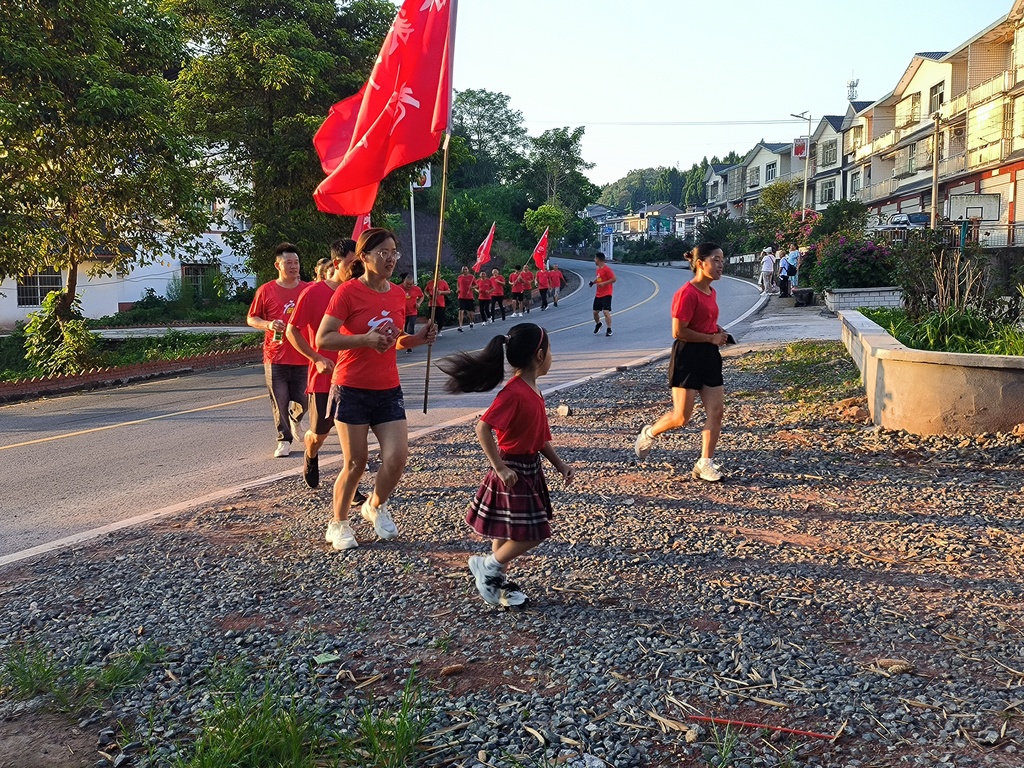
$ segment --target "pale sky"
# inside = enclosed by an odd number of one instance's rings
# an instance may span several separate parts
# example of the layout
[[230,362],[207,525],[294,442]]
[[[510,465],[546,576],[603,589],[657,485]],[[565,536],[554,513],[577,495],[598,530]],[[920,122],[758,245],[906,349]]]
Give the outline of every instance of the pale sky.
[[[848,79],[859,79],[858,100],[873,101],[891,92],[917,51],[949,51],[1009,12],[1013,0],[704,0],[459,0],[454,65],[454,89],[484,89],[509,95],[511,107],[522,111],[528,133],[535,136],[548,128],[585,125],[584,158],[596,165],[588,174],[597,185],[615,181],[634,168],[678,165],[683,171],[706,156],[723,156],[731,149],[745,154],[758,140],[786,142],[806,132],[806,124],[788,116],[809,109],[815,125],[823,114],[844,114]],[[604,125],[600,123],[721,122],[791,120],[778,124],[681,126]]]

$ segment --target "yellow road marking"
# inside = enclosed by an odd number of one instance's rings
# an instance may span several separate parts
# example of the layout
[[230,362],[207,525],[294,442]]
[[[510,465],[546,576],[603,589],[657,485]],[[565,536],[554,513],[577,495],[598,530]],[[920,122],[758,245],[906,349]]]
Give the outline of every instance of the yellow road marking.
[[116,428],[198,412],[215,409],[261,399],[268,397],[267,393],[262,395],[255,396],[207,406],[171,413],[92,428],[9,445],[0,446],[0,450],[4,450],[29,446],[72,437],[89,434]]

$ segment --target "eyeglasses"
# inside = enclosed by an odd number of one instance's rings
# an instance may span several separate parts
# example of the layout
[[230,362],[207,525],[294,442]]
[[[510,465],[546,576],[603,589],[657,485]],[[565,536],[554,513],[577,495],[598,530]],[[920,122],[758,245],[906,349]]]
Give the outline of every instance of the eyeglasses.
[[396,249],[394,250],[382,249],[370,252],[370,254],[376,257],[387,259],[388,258],[400,259],[401,255],[400,251]]

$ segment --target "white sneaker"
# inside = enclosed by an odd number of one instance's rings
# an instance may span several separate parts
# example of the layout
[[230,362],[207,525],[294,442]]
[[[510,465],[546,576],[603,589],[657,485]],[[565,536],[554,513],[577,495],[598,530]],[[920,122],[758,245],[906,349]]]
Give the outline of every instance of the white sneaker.
[[351,549],[359,546],[348,520],[334,521],[329,522],[325,535],[326,541],[332,544],[333,548],[340,551]]
[[692,474],[694,479],[701,479],[710,482],[717,482],[721,480],[722,476],[718,466],[711,459],[705,458],[701,458],[695,463]]
[[636,440],[635,447],[635,453],[638,458],[642,460],[646,459],[650,453],[656,437],[649,433],[653,425],[646,425],[641,430]]
[[369,499],[361,506],[361,516],[368,522],[372,523],[375,531],[379,538],[386,540],[395,539],[398,535],[398,530],[387,508],[386,502],[377,507],[373,507]]
[[474,577],[477,590],[484,601],[491,605],[497,605],[501,602],[502,588],[505,582],[504,572],[499,568],[488,568],[486,564],[486,557],[473,555],[468,559],[469,568]]
[[509,607],[519,606],[526,602],[527,597],[516,584],[506,579],[501,588],[499,598],[499,604]]
[[291,442],[285,441],[279,441],[273,454],[274,458],[281,458],[289,456],[291,451]]

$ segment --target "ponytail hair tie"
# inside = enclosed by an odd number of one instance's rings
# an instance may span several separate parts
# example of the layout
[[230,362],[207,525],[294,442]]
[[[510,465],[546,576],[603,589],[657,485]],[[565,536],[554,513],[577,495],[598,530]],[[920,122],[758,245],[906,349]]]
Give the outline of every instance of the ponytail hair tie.
[[506,344],[510,343],[511,339],[511,335],[506,335],[504,336],[503,337],[503,343]]

